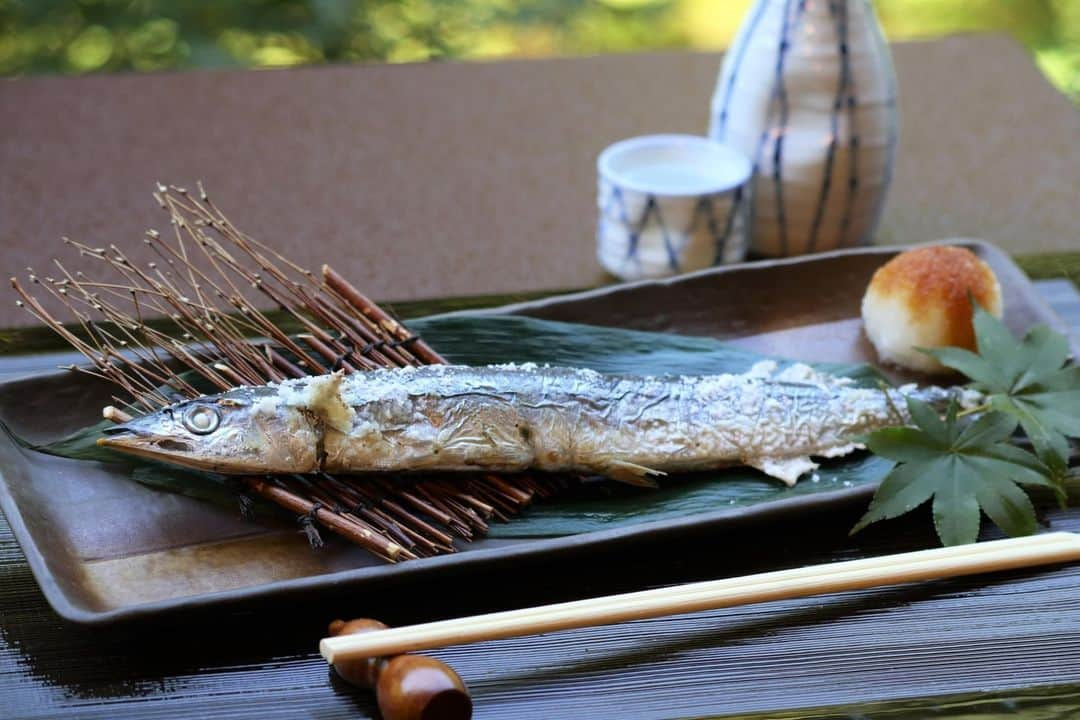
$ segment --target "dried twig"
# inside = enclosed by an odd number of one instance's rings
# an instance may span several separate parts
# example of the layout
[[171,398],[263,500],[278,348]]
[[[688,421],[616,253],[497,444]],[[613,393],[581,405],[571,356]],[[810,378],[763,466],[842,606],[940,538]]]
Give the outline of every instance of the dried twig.
[[[238,231],[199,184],[197,198],[181,187],[159,185],[153,197],[169,215],[170,232],[147,231],[144,242],[156,259],[140,265],[116,246],[94,247],[65,238],[65,244],[102,274],[94,278],[55,262],[58,277],[42,277],[28,269],[28,282],[65,309],[75,325],[65,325],[16,279],[11,279],[21,305],[85,356],[91,364],[71,369],[112,382],[141,410],[155,410],[179,399],[199,396],[199,383],[220,390],[242,384],[257,384],[337,370],[348,372],[446,362],[441,356],[326,264],[318,276],[292,262],[270,247]],[[315,522],[390,562],[454,551],[454,538],[468,540],[487,531],[489,520],[504,520],[538,498],[560,490],[566,481],[513,476],[482,475],[451,483],[446,480],[364,479],[322,475],[240,479],[246,489],[298,514],[314,545],[319,542]],[[291,337],[260,310],[251,298],[262,295],[305,330]],[[104,415],[120,423],[131,418],[127,411],[109,406]],[[147,323],[154,316],[169,318],[175,330],[167,332]],[[188,370],[202,381],[185,378],[179,371]]]

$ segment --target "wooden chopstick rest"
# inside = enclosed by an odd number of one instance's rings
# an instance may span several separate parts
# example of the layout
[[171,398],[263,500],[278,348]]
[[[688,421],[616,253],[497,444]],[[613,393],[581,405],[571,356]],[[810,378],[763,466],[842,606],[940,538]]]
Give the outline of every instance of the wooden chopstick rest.
[[718,580],[523,609],[377,631],[360,636],[325,638],[320,642],[320,653],[330,662],[537,633],[599,625],[776,600],[1064,562],[1080,559],[1080,537],[1072,533],[1047,533],[1041,535],[905,553]]
[[[397,655],[390,657],[367,657],[354,660],[340,660],[333,663],[335,673],[351,684],[375,690],[377,703],[383,720],[468,720],[472,715],[472,702],[467,687],[454,670],[444,663],[434,658],[418,655]],[[328,630],[331,636],[339,637],[388,629],[385,624],[373,619],[357,619],[349,621],[336,620],[330,623]]]

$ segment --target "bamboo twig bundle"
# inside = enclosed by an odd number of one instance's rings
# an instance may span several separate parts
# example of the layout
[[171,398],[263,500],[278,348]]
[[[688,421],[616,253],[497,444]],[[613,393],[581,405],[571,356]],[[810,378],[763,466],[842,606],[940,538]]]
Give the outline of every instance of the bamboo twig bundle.
[[[326,264],[318,276],[236,228],[199,184],[196,192],[159,184],[153,197],[169,217],[169,233],[148,230],[143,241],[155,259],[140,264],[115,245],[96,247],[65,238],[69,248],[104,271],[94,277],[54,259],[55,275],[41,275],[28,267],[28,284],[52,305],[62,307],[73,322],[66,324],[16,278],[11,279],[21,305],[83,354],[91,364],[69,368],[111,382],[120,390],[113,402],[147,412],[201,394],[198,385],[220,390],[334,371],[352,372],[446,362],[441,356]],[[453,552],[455,538],[467,541],[487,531],[490,520],[505,520],[536,499],[558,491],[565,479],[477,474],[452,483],[433,477],[411,482],[392,477],[354,482],[349,477],[324,475],[241,477],[244,489],[296,513],[313,546],[322,545],[315,525],[331,530],[389,562]],[[270,299],[302,332],[291,336],[255,305],[251,295]],[[104,416],[120,423],[130,417],[125,410],[109,407]],[[150,319],[161,316],[172,322],[166,330]]]

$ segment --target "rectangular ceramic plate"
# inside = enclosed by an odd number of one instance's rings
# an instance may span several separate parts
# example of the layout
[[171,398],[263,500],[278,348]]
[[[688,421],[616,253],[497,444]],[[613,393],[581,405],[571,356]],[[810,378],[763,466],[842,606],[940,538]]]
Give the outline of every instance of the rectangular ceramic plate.
[[[781,500],[758,506],[707,512],[674,520],[555,539],[483,539],[463,546],[458,554],[387,566],[341,541],[313,552],[294,526],[247,522],[225,509],[177,495],[150,490],[100,464],[61,459],[25,450],[6,435],[0,436],[0,504],[48,600],[60,615],[77,622],[97,623],[302,590],[372,587],[401,577],[442,576],[463,567],[500,566],[511,572],[515,559],[542,554],[559,554],[712,524],[774,519],[869,495],[871,486]],[[861,334],[858,303],[873,271],[898,251],[886,248],[868,248],[781,261],[770,261],[712,269],[666,281],[629,284],[485,311],[582,323],[720,337],[755,351],[813,361],[874,361],[873,351]],[[96,421],[111,389],[85,376],[55,373],[0,384],[0,420],[17,436],[34,443],[53,439]],[[1002,284],[1008,325],[1016,332],[1042,321],[1064,329],[1009,258],[992,246],[975,243],[969,245],[993,267]]]

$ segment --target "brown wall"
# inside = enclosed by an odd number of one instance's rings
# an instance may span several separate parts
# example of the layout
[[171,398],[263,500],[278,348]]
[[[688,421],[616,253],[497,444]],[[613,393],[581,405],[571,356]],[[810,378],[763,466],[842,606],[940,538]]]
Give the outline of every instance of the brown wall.
[[[329,67],[288,70],[19,79],[0,82],[0,269],[9,275],[46,265],[65,235],[96,245],[138,246],[143,229],[164,221],[150,194],[155,180],[189,185],[200,178],[237,225],[312,267],[329,261],[375,298],[399,299],[589,285],[603,278],[594,259],[594,157],[606,144],[630,135],[660,131],[703,132],[719,55],[682,53],[496,63]],[[878,241],[888,243],[920,242],[953,235],[980,236],[1015,252],[1079,248],[1075,209],[1080,181],[1080,114],[1047,84],[1018,45],[1002,37],[977,36],[894,46],[901,90],[902,133],[898,169]],[[0,303],[0,327],[30,322],[12,303]]]

